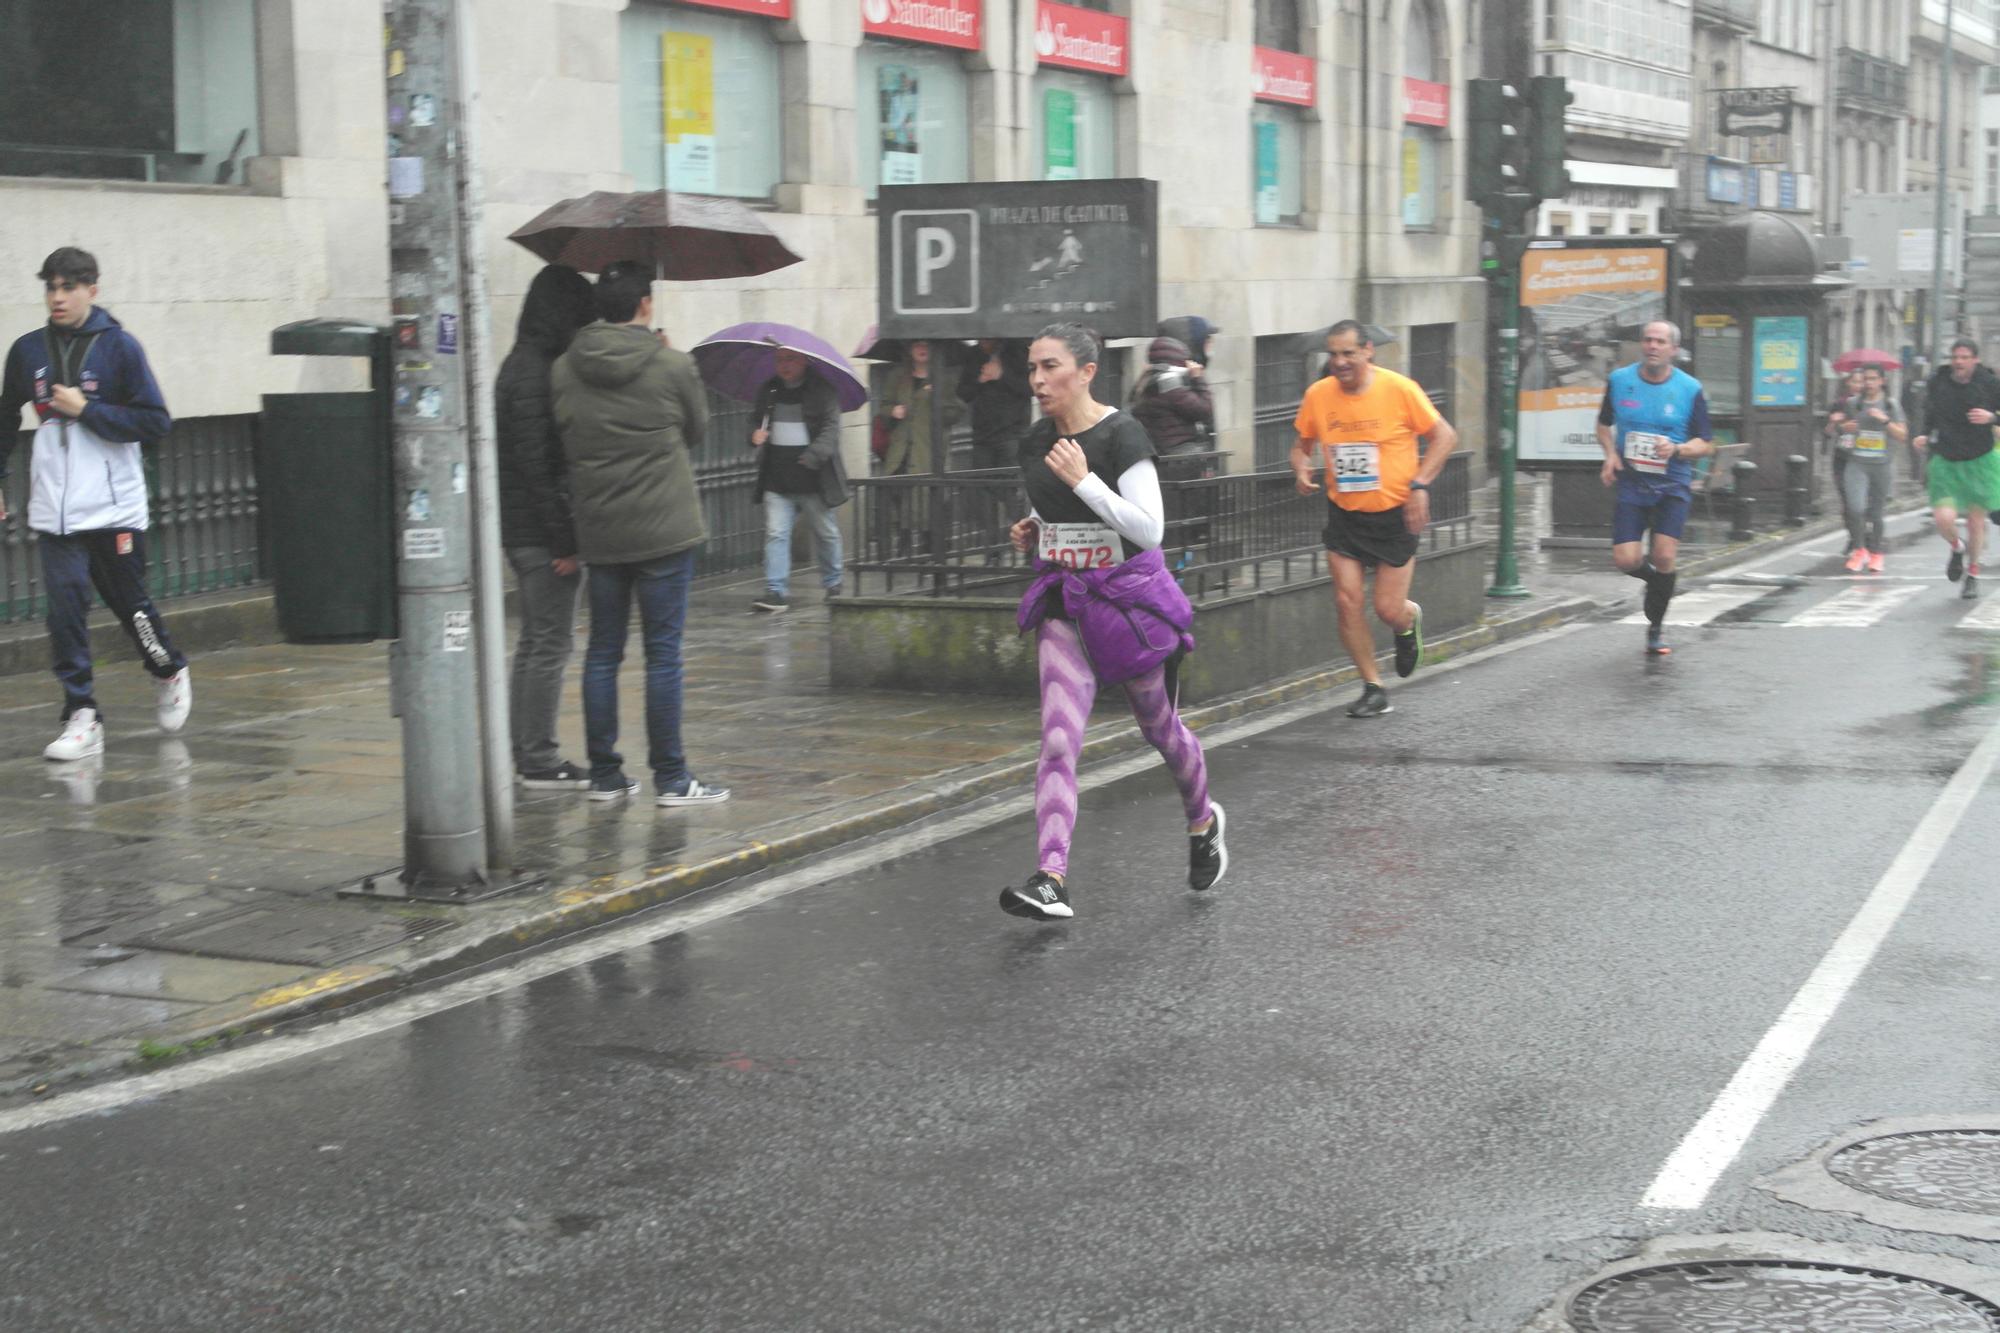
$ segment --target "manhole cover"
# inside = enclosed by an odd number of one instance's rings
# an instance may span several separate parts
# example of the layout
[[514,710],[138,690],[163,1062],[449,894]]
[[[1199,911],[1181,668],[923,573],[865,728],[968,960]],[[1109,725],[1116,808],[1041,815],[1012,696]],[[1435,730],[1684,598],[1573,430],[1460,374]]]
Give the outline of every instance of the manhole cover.
[[331,965],[399,943],[411,937],[450,927],[454,923],[440,918],[408,918],[374,914],[360,909],[338,909],[301,904],[287,904],[280,907],[249,907],[120,938],[117,943],[130,947],[215,957],[316,966]]
[[1922,1208],[2000,1216],[2000,1131],[1942,1130],[1884,1136],[1855,1143],[1834,1153],[1826,1164],[1830,1174],[1848,1186],[1885,1199]]
[[1592,1285],[1570,1301],[1567,1318],[1580,1333],[1995,1333],[2000,1330],[2000,1307],[1964,1292],[1905,1275],[1835,1265],[1763,1259],[1666,1265],[1623,1273]]

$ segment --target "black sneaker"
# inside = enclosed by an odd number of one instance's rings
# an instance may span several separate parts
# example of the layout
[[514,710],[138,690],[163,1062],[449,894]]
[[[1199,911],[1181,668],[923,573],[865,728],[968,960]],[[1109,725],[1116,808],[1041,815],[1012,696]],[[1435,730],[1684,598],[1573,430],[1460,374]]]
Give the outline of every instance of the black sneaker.
[[824,601],[831,602],[841,599],[844,595],[842,586],[840,584],[824,590]]
[[1960,595],[1961,599],[1975,599],[1980,595],[1978,589],[1978,576],[1973,570],[1968,570],[1963,578]]
[[1963,575],[1965,570],[1964,550],[1960,547],[1954,547],[1949,557],[1946,570],[1946,576],[1949,581],[1958,582]]
[[1002,910],[1012,915],[1039,920],[1058,920],[1074,917],[1063,884],[1044,872],[1037,871],[1021,887],[1010,886],[1002,890],[999,901]]
[[629,797],[638,793],[642,787],[639,782],[626,776],[622,771],[606,777],[591,779],[588,797],[591,801],[613,801]]
[[549,769],[519,772],[517,776],[520,787],[535,790],[581,790],[589,787],[591,783],[589,771],[569,761],[564,761]]
[[1650,625],[1647,631],[1645,653],[1651,656],[1669,656],[1673,650],[1664,638],[1663,627]]
[[1408,678],[1420,664],[1423,646],[1422,633],[1422,607],[1412,600],[1415,611],[1411,627],[1408,631],[1394,635],[1394,663],[1396,674],[1401,678]]
[[1385,689],[1378,684],[1366,684],[1361,696],[1345,711],[1348,718],[1371,718],[1386,714],[1394,710]]
[[789,609],[789,602],[786,593],[768,590],[751,603],[753,611],[768,613],[783,613]]
[[1225,815],[1219,803],[1210,801],[1212,824],[1207,831],[1190,834],[1189,888],[1195,891],[1205,891],[1220,882],[1228,867],[1228,856],[1224,839]]

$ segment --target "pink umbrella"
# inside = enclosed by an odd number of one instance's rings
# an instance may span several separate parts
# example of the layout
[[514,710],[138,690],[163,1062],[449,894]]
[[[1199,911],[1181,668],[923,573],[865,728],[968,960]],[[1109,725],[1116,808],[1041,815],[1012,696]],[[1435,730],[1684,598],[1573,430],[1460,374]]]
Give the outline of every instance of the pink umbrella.
[[1901,368],[1901,358],[1888,352],[1872,348],[1861,348],[1846,352],[1834,360],[1833,367],[1837,373],[1845,374],[1869,366],[1876,366],[1886,371],[1894,371]]

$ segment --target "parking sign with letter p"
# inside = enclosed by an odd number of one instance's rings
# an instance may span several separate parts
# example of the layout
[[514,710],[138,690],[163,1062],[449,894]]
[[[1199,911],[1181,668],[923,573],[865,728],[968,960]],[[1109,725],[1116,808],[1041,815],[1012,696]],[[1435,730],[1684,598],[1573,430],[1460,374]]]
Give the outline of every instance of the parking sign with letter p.
[[919,209],[896,212],[892,221],[893,310],[900,314],[969,314],[978,310],[978,216],[973,209]]

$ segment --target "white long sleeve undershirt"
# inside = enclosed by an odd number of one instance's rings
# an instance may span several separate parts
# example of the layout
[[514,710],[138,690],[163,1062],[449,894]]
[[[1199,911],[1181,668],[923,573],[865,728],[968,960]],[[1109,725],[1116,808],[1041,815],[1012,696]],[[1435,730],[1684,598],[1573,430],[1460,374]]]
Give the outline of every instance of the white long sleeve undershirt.
[[[1089,472],[1073,490],[1114,531],[1143,550],[1158,549],[1164,537],[1164,505],[1155,463],[1149,459],[1130,466],[1120,476],[1116,492],[1095,472]],[[1031,510],[1039,521],[1041,514]]]

